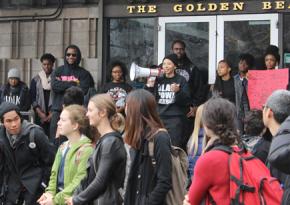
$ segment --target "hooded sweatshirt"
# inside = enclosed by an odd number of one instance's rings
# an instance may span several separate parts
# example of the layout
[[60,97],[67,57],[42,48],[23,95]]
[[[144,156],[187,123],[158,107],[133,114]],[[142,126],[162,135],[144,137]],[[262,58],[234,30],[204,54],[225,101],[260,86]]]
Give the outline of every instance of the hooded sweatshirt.
[[76,51],[77,57],[76,55],[76,60],[74,64],[69,64],[64,58],[64,65],[61,66],[57,68],[52,72],[51,79],[51,85],[53,93],[53,97],[52,106],[51,110],[60,112],[62,110],[63,98],[66,89],[70,88],[72,86],[79,86],[83,91],[86,94],[89,88],[93,83],[92,78],[89,72],[83,68],[79,66],[79,64],[81,60],[81,53],[78,47],[74,45],[71,45],[66,48],[65,52],[65,56],[66,56],[68,48],[74,48]]
[[[31,204],[31,201],[34,201],[35,195],[41,190],[42,182],[46,184],[49,178],[51,162],[53,158],[53,149],[42,129],[38,126],[23,119],[21,126],[21,133],[17,136],[12,136],[7,133],[4,126],[0,126],[0,145],[6,149],[3,150],[5,161],[5,169],[4,169],[8,187],[6,199],[16,204],[20,193],[24,187],[28,192],[26,200],[27,204]],[[4,113],[12,108],[5,106],[5,107]],[[32,142],[30,135],[33,132],[34,139]]]
[[290,168],[289,170],[290,162],[290,157],[289,159],[290,151],[290,117],[288,117],[281,125],[277,133],[273,138],[272,142],[270,146],[269,154],[267,159],[270,165],[271,170],[271,174],[275,177],[278,178],[282,185],[284,189],[284,192],[282,201],[281,205],[286,205],[290,204]]
[[19,82],[17,86],[13,87],[8,83],[2,86],[0,90],[0,104],[4,102],[10,102],[18,106],[21,112],[22,111],[28,111],[30,108],[31,104],[30,99],[30,95],[29,90],[26,84],[23,82],[19,80]]

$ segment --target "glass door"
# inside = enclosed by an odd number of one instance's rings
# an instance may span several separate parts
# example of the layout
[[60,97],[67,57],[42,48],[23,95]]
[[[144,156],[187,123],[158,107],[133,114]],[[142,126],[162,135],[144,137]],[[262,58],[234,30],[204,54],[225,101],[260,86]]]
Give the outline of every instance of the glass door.
[[227,59],[231,64],[232,68],[236,71],[238,66],[239,56],[242,53],[250,53],[255,57],[256,61],[256,69],[263,69],[263,57],[266,47],[270,45],[270,44],[278,46],[278,14],[256,14],[254,15],[231,15],[217,16],[217,61],[223,59]]
[[186,46],[186,53],[189,59],[203,72],[210,82],[214,82],[216,58],[216,16],[203,16],[201,17],[165,17],[159,18],[158,50],[158,63],[161,63],[163,58],[171,52],[171,45],[174,40],[181,40],[185,42]]
[[227,59],[231,64],[234,71],[237,70],[239,55],[242,53],[249,53],[253,55],[258,63],[256,63],[257,68],[259,69],[263,61],[263,55],[266,47],[270,45],[278,45],[278,14],[257,14],[247,15],[234,15],[212,16],[198,16],[176,17],[163,17],[159,18],[158,49],[158,63],[160,63],[164,57],[171,52],[171,42],[177,39],[183,40],[186,44],[186,54],[192,62],[208,76],[208,83],[213,84],[215,80],[217,63],[223,59]]

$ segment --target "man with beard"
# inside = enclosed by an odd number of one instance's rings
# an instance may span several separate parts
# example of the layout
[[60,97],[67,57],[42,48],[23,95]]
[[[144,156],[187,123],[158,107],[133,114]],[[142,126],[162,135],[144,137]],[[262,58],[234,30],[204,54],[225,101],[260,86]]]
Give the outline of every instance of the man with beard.
[[244,130],[243,119],[244,121],[245,113],[250,110],[249,103],[247,92],[248,83],[247,76],[248,70],[253,69],[254,63],[254,58],[251,54],[245,53],[240,55],[239,59],[239,63],[238,67],[239,71],[234,77],[235,93],[235,102],[237,111],[238,121],[238,128],[240,132],[240,134],[243,134]]
[[197,107],[205,101],[207,96],[206,88],[206,84],[203,80],[201,72],[191,61],[187,56],[185,50],[186,46],[184,42],[181,40],[176,40],[172,42],[171,48],[173,53],[177,55],[177,60],[178,66],[176,70],[176,74],[177,73],[185,78],[188,84],[188,85],[190,92],[190,100],[189,109],[186,115],[187,119],[187,127],[185,135],[186,135],[186,140],[184,143],[186,144],[193,130],[194,119],[197,108]]
[[77,86],[81,88],[84,94],[88,93],[89,88],[94,86],[94,82],[90,72],[79,66],[81,59],[81,53],[79,48],[75,45],[70,45],[65,49],[65,54],[64,65],[57,68],[52,72],[51,77],[51,87],[53,92],[52,109],[52,115],[50,129],[50,140],[54,140],[56,132],[57,124],[60,114],[61,110],[62,112],[63,98],[64,94],[67,89],[73,86]]

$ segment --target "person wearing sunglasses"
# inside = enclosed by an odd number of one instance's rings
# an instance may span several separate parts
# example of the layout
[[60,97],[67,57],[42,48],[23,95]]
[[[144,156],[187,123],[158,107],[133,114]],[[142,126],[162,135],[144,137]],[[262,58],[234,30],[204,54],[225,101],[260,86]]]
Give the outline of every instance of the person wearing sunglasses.
[[52,142],[56,132],[57,122],[59,119],[60,113],[62,110],[63,95],[64,97],[65,90],[73,86],[77,86],[81,88],[84,93],[88,93],[86,92],[94,85],[94,81],[89,71],[79,66],[81,59],[81,53],[79,48],[75,45],[69,45],[66,49],[64,55],[64,65],[57,68],[52,72],[51,79],[51,86],[53,94],[52,107],[51,105],[52,115],[50,129],[50,138]]

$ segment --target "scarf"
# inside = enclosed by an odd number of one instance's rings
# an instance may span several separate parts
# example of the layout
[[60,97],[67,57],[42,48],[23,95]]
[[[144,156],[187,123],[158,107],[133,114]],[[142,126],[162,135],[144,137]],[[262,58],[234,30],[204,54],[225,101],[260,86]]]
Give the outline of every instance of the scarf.
[[42,86],[44,90],[51,90],[51,78],[50,74],[49,77],[47,77],[45,72],[43,70],[38,73],[40,77]]

